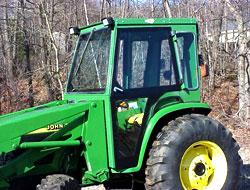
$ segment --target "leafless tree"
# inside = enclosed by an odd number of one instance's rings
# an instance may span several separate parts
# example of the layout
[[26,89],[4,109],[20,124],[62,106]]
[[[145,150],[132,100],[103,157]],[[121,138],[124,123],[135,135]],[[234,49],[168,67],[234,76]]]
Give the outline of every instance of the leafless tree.
[[247,123],[250,123],[250,73],[249,62],[250,58],[249,49],[249,45],[246,45],[249,43],[250,39],[247,35],[247,31],[246,24],[244,21],[244,15],[242,9],[244,5],[242,1],[242,5],[237,4],[233,4],[230,0],[225,0],[226,3],[230,11],[231,11],[235,18],[237,26],[238,32],[237,40],[238,42],[237,58],[238,68],[238,72],[239,94],[239,109],[238,113],[241,119]]

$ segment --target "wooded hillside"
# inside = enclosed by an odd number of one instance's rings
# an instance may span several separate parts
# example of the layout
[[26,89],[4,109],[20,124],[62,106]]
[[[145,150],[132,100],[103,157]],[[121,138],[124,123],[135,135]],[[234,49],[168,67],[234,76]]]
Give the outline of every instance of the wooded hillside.
[[250,0],[216,0],[212,1],[198,0],[149,0],[145,1],[133,0],[13,0],[0,0],[0,114],[7,113],[61,98],[76,38],[69,35],[69,27],[86,25],[93,22],[99,21],[104,17],[110,16],[115,17],[196,17],[199,23],[200,37],[200,53],[204,56],[206,64],[210,65],[210,76],[203,80],[203,99],[211,104],[214,110],[212,115],[229,126],[241,126],[250,127],[250,16]]

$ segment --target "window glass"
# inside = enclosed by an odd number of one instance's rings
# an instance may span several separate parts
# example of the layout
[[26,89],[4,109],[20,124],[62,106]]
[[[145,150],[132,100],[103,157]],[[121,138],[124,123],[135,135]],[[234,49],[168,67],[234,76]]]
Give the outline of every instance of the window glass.
[[169,44],[169,40],[163,40],[161,46],[161,66],[160,81],[160,85],[163,86],[171,85],[176,84],[176,79],[174,73],[173,60],[171,54],[170,46]]
[[191,64],[196,64],[196,50],[194,40],[194,35],[191,33],[178,33],[177,36],[179,53],[181,64],[181,69],[183,76],[184,82],[186,87],[190,89],[196,88],[198,84],[197,67],[197,65],[193,65]]
[[110,46],[110,33],[111,35],[110,29],[101,29],[103,30],[94,31],[90,34],[85,34],[80,36],[79,43],[75,54],[75,58],[73,63],[73,67],[71,73],[68,86],[68,91],[102,91],[106,88],[108,67]]
[[116,79],[118,83],[122,88],[123,86],[123,58],[124,60],[123,55],[124,48],[123,50],[124,44],[123,46],[124,42],[125,41],[121,40],[119,41],[118,42],[118,49],[119,53],[118,51],[117,66],[117,72]]
[[148,41],[135,41],[133,42],[132,43],[132,70],[131,83],[130,87],[133,88],[141,88],[143,87],[144,75],[146,67],[145,68],[147,59]]
[[116,53],[118,54],[116,57],[117,66],[116,71],[116,80],[120,86],[124,89],[128,89],[141,88],[163,86],[176,85],[176,79],[177,75],[174,54],[171,47],[170,30],[169,28],[132,28],[128,29],[120,29],[118,32],[117,48]]

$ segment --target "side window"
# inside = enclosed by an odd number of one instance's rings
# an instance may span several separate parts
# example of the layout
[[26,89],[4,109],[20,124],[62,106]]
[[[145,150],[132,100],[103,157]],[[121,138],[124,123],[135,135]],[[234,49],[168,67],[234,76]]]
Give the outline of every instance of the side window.
[[124,88],[123,73],[123,63],[124,55],[123,57],[124,45],[124,40],[120,40],[118,44],[118,51],[117,66],[117,74],[116,79],[119,85],[123,88]]
[[117,68],[116,69],[116,82],[124,89],[150,88],[153,87],[167,86],[176,85],[177,78],[176,63],[174,56],[172,52],[170,36],[170,28],[160,28],[156,30],[151,28],[137,28],[133,29],[119,29],[116,50],[117,54],[116,61]]
[[131,79],[130,88],[142,88],[144,84],[144,75],[146,67],[147,56],[148,46],[148,42],[146,41],[135,41],[133,42],[132,43],[132,74]]
[[160,86],[164,86],[177,84],[176,83],[176,79],[173,64],[174,66],[174,61],[172,56],[171,53],[169,42],[169,40],[163,40],[161,46],[161,63],[160,80]]
[[181,67],[183,75],[185,86],[190,89],[193,89],[197,87],[198,85],[198,83],[197,78],[198,78],[197,74],[197,69],[193,69],[198,67],[197,66],[192,64],[196,64],[196,53],[195,42],[193,33],[179,33],[177,34],[179,53],[181,63]]
[[[146,63],[148,46],[148,42],[146,41],[133,41],[132,44],[132,53],[131,58],[132,64],[131,68],[127,62],[127,58],[129,57],[124,58],[124,40],[120,40],[118,45],[119,47],[118,51],[117,72],[117,81],[119,85],[123,88],[142,88],[144,83],[144,74],[146,67]],[[124,72],[130,76],[124,77]],[[128,80],[129,77],[129,82]]]

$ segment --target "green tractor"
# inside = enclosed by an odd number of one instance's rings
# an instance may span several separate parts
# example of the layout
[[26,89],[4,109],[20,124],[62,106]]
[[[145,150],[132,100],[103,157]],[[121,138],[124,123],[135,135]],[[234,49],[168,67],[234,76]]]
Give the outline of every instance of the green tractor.
[[200,90],[201,70],[205,73],[207,69],[197,53],[198,45],[198,29],[196,20],[187,18],[125,19],[105,18],[101,22],[79,28],[75,27],[70,28],[71,34],[78,35],[78,40],[75,50],[65,92],[62,100],[48,103],[43,105],[0,116],[0,189],[75,190],[95,184],[103,184],[108,188],[114,188],[126,184],[135,189],[157,190],[161,189],[170,190],[232,190],[237,188],[242,161],[238,153],[239,147],[229,131],[221,124],[207,116],[211,110],[207,103],[202,103]]

